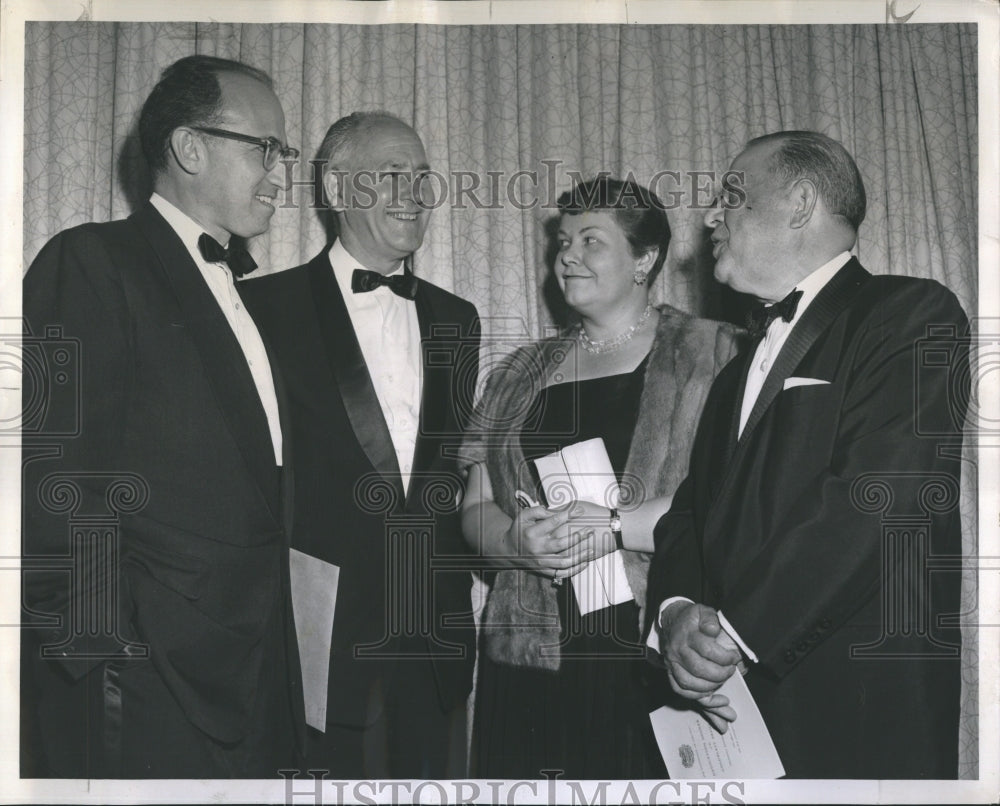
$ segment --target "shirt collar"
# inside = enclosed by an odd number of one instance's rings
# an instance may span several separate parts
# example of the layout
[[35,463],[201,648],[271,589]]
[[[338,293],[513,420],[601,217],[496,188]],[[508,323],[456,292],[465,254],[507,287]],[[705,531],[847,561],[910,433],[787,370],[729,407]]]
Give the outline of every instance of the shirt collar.
[[793,290],[798,290],[802,292],[802,296],[799,301],[793,322],[799,319],[804,311],[826,285],[851,258],[851,253],[845,250],[819,267],[798,283]]
[[151,203],[180,237],[185,246],[195,259],[196,263],[205,263],[198,248],[198,241],[201,235],[206,232],[205,228],[169,201],[154,191],[150,199]]
[[[366,294],[354,294],[351,289],[353,273],[355,269],[365,269],[360,262],[350,254],[338,237],[328,249],[328,257],[342,294],[350,307],[358,307],[354,304],[366,299],[372,302],[376,299],[375,295],[381,291],[388,292],[392,297],[396,297],[388,288],[382,287]],[[402,260],[399,266],[386,276],[393,276],[404,272],[404,263]]]

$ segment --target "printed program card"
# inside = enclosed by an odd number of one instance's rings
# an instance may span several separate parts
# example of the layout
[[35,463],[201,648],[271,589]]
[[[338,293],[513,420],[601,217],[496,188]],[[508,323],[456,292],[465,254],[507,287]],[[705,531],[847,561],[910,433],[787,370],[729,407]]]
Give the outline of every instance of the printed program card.
[[784,776],[785,771],[766,725],[742,675],[735,673],[717,691],[727,697],[738,715],[725,734],[720,734],[696,708],[681,710],[664,706],[649,714],[657,743],[671,779],[776,779]]

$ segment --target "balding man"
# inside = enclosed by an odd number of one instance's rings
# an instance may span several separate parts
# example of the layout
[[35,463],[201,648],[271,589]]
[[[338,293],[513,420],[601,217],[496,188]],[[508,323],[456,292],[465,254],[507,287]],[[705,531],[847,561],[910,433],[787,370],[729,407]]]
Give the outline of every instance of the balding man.
[[[341,778],[447,778],[464,776],[466,699],[471,687],[475,640],[470,604],[471,574],[464,564],[458,505],[462,486],[455,459],[478,371],[479,323],[473,305],[411,273],[410,256],[421,246],[430,211],[418,191],[430,169],[422,142],[410,125],[384,112],[351,114],[330,126],[318,155],[324,164],[323,184],[336,224],[337,238],[307,265],[246,282],[244,294],[274,349],[290,390],[296,488],[293,546],[304,555],[338,569],[332,628],[297,618],[300,639],[329,645],[329,668],[320,698],[306,696],[310,723],[306,765]],[[296,597],[316,598],[298,588]]]
[[[967,320],[953,294],[933,280],[870,275],[851,254],[867,202],[856,163],[838,142],[815,132],[780,132],[753,140],[731,165],[743,184],[705,218],[714,243],[715,278],[765,304],[751,318],[758,340],[719,375],[710,393],[694,447],[690,473],[656,528],[657,552],[651,568],[649,602],[671,686],[722,726],[735,715],[717,689],[739,666],[759,706],[789,777],[836,778],[956,778],[960,674],[957,629],[942,629],[937,616],[959,611],[959,575],[926,571],[928,555],[960,555],[957,497],[967,351],[959,344],[967,332]],[[920,361],[919,343],[931,336],[936,362]],[[890,519],[910,514],[911,527],[887,529]]]

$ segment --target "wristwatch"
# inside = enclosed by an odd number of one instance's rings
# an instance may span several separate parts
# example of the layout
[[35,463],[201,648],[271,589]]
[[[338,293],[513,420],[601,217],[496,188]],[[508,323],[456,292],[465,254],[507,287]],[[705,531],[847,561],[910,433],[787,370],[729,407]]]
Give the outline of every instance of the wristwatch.
[[614,538],[617,551],[624,549],[622,533],[622,521],[617,508],[610,508],[610,516],[609,527]]

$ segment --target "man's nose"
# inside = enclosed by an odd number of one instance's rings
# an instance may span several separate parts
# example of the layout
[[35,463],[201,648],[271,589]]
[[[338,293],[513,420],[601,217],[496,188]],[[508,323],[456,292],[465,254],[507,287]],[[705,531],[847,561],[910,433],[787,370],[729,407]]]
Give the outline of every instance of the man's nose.
[[418,195],[416,178],[412,172],[404,171],[392,174],[389,180],[390,184],[390,207],[400,206],[406,203],[417,199]]
[[717,197],[712,206],[707,212],[704,218],[705,225],[713,229],[722,223],[723,213],[724,212]]
[[290,188],[291,178],[291,163],[286,167],[284,161],[280,160],[267,172],[267,180],[280,191],[286,191]]

